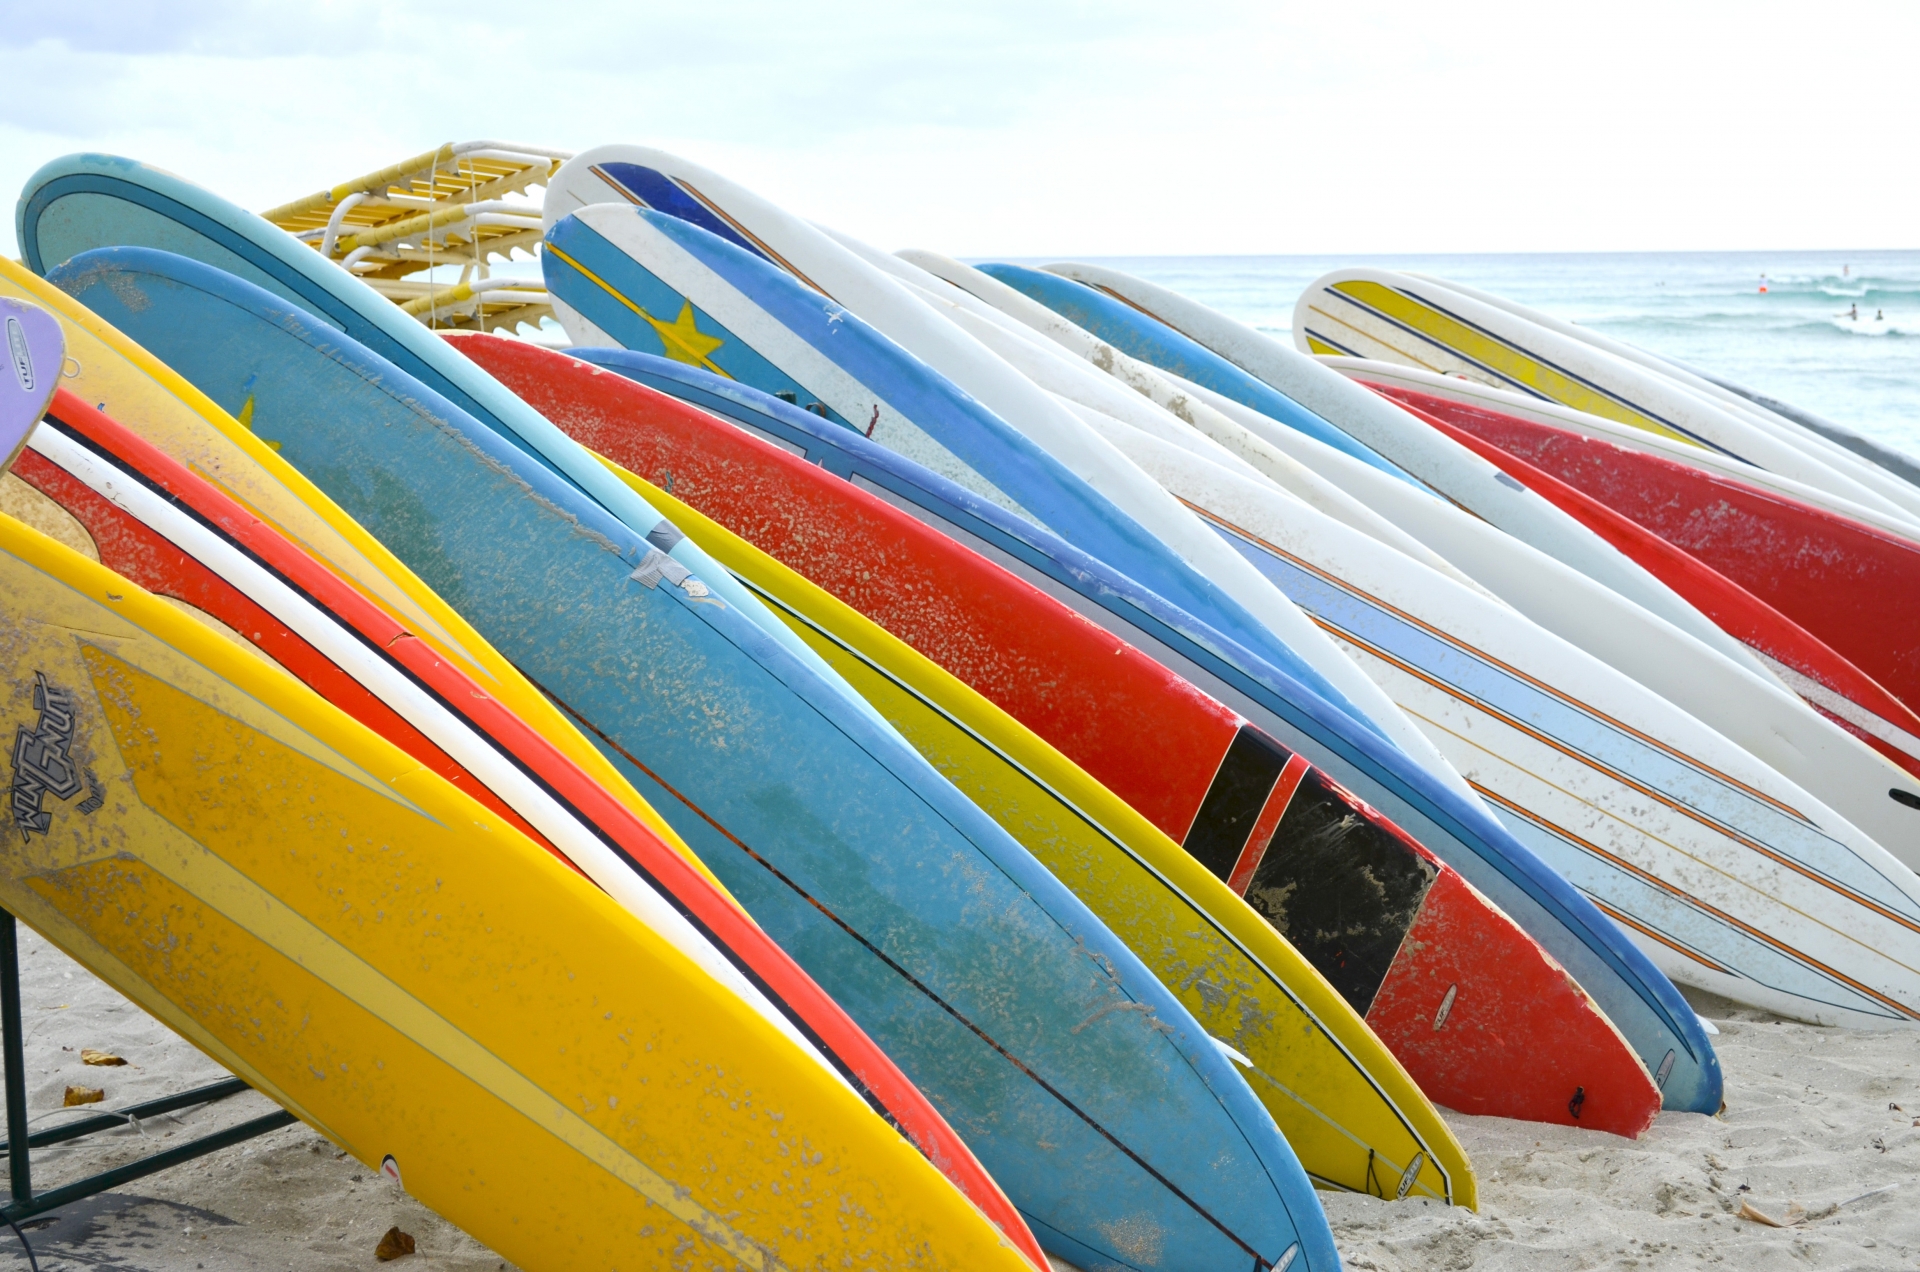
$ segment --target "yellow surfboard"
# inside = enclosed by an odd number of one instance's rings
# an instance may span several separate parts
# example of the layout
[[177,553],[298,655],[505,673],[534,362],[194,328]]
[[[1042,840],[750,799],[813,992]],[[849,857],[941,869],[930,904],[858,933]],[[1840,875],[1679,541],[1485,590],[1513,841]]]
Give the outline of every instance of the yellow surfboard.
[[1124,940],[1235,1057],[1315,1184],[1391,1197],[1429,1197],[1470,1207],[1478,1203],[1471,1160],[1428,1099],[1350,1005],[1275,929],[1167,836],[1038,736],[958,679],[832,595],[667,492],[602,459],[754,591],[940,771],[1023,844]]
[[646,925],[487,810],[272,665],[113,573],[12,519],[0,516],[0,723],[13,737],[0,902],[165,1023],[452,1222],[526,1269],[653,1267],[1026,1269],[1027,1263],[944,1177],[825,1064],[701,969],[678,934]]
[[711,875],[670,826],[563,714],[423,581],[262,440],[157,358],[63,292],[12,261],[0,257],[0,295],[30,300],[59,318],[68,344],[62,386],[203,476],[294,541],[406,626],[557,746],[706,875]]

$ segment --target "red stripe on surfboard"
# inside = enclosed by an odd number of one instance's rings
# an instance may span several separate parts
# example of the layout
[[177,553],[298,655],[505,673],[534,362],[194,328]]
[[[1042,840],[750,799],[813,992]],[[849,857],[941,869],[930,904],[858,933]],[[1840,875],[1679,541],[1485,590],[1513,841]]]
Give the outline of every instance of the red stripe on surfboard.
[[[737,958],[775,1001],[784,1005],[873,1099],[922,1153],[989,1217],[1039,1269],[1047,1267],[1044,1254],[1016,1209],[938,1110],[842,1008],[748,916],[565,753],[364,594],[224,492],[125,427],[61,389],[48,416],[77,432],[116,463],[145,477],[279,574],[335,618],[376,645],[440,697],[450,709],[520,762],[590,825],[596,827]],[[385,710],[377,698],[347,676],[351,689]],[[537,839],[571,870],[578,868],[543,839]],[[315,649],[312,657],[333,666]]]
[[1296,753],[1289,758],[1279,774],[1227,879],[1227,885],[1236,895],[1244,897],[1301,781],[1311,766],[1302,756]]
[[1681,461],[1437,394],[1399,386],[1369,386],[1398,402],[1433,414],[1572,486],[1727,577],[1821,641],[1908,708],[1920,705],[1920,543],[1725,475],[1693,467]]

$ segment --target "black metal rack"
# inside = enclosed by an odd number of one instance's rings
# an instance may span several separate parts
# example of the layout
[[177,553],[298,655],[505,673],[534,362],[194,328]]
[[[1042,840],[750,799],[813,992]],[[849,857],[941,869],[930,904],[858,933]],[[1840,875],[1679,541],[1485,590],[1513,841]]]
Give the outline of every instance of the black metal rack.
[[43,1131],[27,1133],[27,1098],[16,920],[12,914],[0,908],[0,1045],[4,1045],[4,1084],[10,1200],[0,1211],[0,1222],[11,1225],[294,1123],[295,1116],[280,1110],[36,1195],[31,1182],[30,1150],[131,1124],[132,1120],[223,1100],[250,1089],[241,1079],[232,1078],[123,1109],[80,1118]]

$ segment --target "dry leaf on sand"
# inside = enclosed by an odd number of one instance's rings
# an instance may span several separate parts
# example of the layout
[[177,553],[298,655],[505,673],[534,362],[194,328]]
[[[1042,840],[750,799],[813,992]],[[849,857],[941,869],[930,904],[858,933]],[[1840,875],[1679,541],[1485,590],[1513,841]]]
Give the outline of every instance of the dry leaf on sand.
[[67,1086],[63,1101],[63,1107],[72,1107],[101,1102],[105,1099],[104,1089],[75,1086]]
[[1797,1226],[1806,1221],[1808,1216],[1803,1206],[1797,1202],[1790,1203],[1782,1219],[1775,1219],[1753,1206],[1750,1201],[1743,1201],[1737,1217],[1770,1227],[1783,1228]]
[[382,1262],[390,1261],[415,1252],[415,1238],[393,1225],[382,1237],[375,1250],[376,1258]]
[[80,1055],[82,1062],[87,1065],[100,1066],[122,1066],[128,1063],[125,1059],[114,1053],[90,1048],[82,1048]]

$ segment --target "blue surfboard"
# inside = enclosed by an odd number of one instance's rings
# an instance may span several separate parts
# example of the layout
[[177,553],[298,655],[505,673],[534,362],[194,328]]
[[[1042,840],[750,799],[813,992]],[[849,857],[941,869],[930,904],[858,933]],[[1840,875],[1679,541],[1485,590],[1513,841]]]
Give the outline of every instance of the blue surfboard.
[[621,347],[663,355],[762,390],[901,453],[1027,521],[1047,528],[1244,643],[1364,723],[1366,715],[1257,618],[1074,472],[953,383],[854,314],[759,256],[675,216],[622,204],[602,204],[564,218],[550,228],[542,258],[548,289],[572,329]]
[[976,266],[983,272],[1012,287],[1139,361],[1175,374],[1247,406],[1431,494],[1430,488],[1349,434],[1197,342],[1110,295],[1076,281],[1014,264],[990,263]]
[[[747,907],[933,1099],[1051,1247],[1089,1267],[1261,1267],[1295,1256],[1312,1268],[1337,1268],[1330,1235],[1304,1173],[1253,1093],[1183,1007],[1093,914],[890,730],[876,725],[664,554],[678,532],[663,522],[642,536],[439,394],[323,322],[244,280],[170,253],[131,248],[85,252],[48,276],[232,411],[250,400],[252,426],[405,561],[584,726]],[[1156,1258],[1140,1259],[1128,1225],[1151,1227]]]
[[[659,513],[572,440],[388,300],[264,219],[172,174],[117,156],[80,154],[52,161],[30,179],[17,208],[17,226],[26,262],[38,275],[81,252],[101,247],[141,246],[174,252],[230,272],[286,299],[395,363],[576,486],[641,534],[660,521]],[[671,554],[795,655],[857,704],[860,698],[746,589],[710,561],[694,542],[682,541]]]
[[1176,671],[1327,771],[1434,851],[1491,898],[1570,971],[1623,1032],[1661,1085],[1665,1108],[1712,1114],[1722,1106],[1722,1078],[1716,1054],[1695,1015],[1671,983],[1604,914],[1483,809],[1467,802],[1274,666],[1081,551],[914,463],[817,417],[737,383],[677,362],[624,350],[575,348],[568,352],[728,419],[868,489],[1008,568]]

